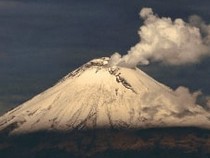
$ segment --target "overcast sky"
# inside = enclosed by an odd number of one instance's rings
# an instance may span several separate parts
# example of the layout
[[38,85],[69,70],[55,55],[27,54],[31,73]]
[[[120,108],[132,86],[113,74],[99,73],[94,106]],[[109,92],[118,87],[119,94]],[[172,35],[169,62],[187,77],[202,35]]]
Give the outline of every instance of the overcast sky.
[[[187,20],[190,15],[195,14],[200,16],[208,23],[210,23],[210,0],[111,0],[0,0],[0,114],[20,104],[54,84],[66,74],[86,62],[94,58],[105,56],[109,56],[116,51],[124,54],[139,41],[137,32],[142,22],[139,18],[139,11],[144,7],[150,7],[160,16],[175,18],[180,18]],[[183,85],[188,87],[192,90],[201,89],[206,95],[210,95],[210,59],[208,58],[198,64],[183,66],[166,66],[153,64],[149,66],[141,68],[156,79],[173,88]]]

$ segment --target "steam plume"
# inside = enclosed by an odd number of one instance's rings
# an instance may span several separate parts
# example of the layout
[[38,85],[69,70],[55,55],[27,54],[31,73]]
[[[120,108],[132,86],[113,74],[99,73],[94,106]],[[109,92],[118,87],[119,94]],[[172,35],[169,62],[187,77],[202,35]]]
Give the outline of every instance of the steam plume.
[[129,50],[127,55],[122,56],[118,53],[113,54],[109,63],[111,66],[116,65],[128,67],[134,67],[138,65],[146,65],[153,61],[160,62],[165,64],[176,65],[186,64],[199,62],[203,57],[210,55],[210,25],[208,25],[198,16],[194,15],[189,18],[189,23],[185,22],[181,19],[177,19],[173,20],[171,18],[163,17],[162,18],[154,14],[151,8],[143,8],[140,12],[140,16],[144,21],[144,25],[140,27],[138,33],[140,37],[140,42],[133,47]]

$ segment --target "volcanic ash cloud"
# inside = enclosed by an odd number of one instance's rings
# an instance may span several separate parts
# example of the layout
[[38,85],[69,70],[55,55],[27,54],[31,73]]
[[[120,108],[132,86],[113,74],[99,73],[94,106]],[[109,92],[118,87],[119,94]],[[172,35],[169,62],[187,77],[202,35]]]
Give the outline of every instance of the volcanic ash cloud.
[[188,23],[179,18],[174,20],[168,17],[159,17],[158,15],[154,14],[152,8],[143,8],[140,12],[140,16],[144,21],[144,25],[140,27],[138,33],[140,38],[140,42],[130,49],[126,55],[122,56],[118,53],[113,54],[109,63],[111,66],[115,65],[127,67],[134,67],[138,65],[146,65],[152,62],[158,62],[166,64],[175,65],[190,64],[199,62],[203,58],[210,55],[210,25],[205,24],[205,23],[199,16],[195,15],[190,17]]

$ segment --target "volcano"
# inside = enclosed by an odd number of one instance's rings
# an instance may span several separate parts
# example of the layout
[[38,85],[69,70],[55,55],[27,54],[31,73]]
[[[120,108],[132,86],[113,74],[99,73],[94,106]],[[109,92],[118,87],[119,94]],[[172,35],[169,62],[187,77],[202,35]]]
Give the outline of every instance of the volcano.
[[[167,154],[180,152],[190,154],[191,157],[201,153],[205,156],[210,153],[210,135],[209,131],[210,125],[210,114],[199,105],[193,105],[183,102],[177,94],[170,88],[158,82],[137,68],[129,68],[109,65],[109,58],[104,57],[99,59],[95,59],[85,64],[67,75],[52,87],[12,110],[0,117],[0,137],[2,141],[0,144],[0,153],[5,157],[10,157],[14,154],[21,153],[20,157],[24,155],[28,157],[49,157],[48,153],[53,155],[49,156],[54,158],[56,154],[63,157],[84,157],[96,157],[100,154],[105,155],[109,157],[111,152],[115,156],[124,153],[144,156],[150,153],[158,152]],[[15,151],[14,153],[8,152],[11,150]],[[198,146],[202,143],[202,147]]]

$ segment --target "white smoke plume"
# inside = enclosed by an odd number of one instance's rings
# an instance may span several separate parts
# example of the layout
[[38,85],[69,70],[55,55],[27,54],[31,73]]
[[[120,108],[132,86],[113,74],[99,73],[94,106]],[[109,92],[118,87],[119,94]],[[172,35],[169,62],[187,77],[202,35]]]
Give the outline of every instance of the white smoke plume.
[[208,25],[204,22],[202,18],[196,15],[193,15],[189,17],[189,21],[191,25],[196,27],[200,29],[201,34],[203,38],[203,42],[207,45],[209,46],[210,44],[210,25]]
[[144,25],[140,27],[138,33],[140,37],[140,42],[133,47],[129,50],[127,55],[121,56],[118,52],[112,55],[109,63],[111,66],[116,65],[128,67],[134,67],[138,65],[146,65],[152,62],[158,62],[173,65],[177,65],[195,63],[199,62],[202,58],[206,56],[210,56],[210,25],[208,25],[198,16],[191,16],[189,19],[189,24],[181,19],[177,19],[173,20],[171,18],[163,17],[159,17],[158,15],[154,14],[151,8],[143,8],[140,12],[140,16],[144,21]]

